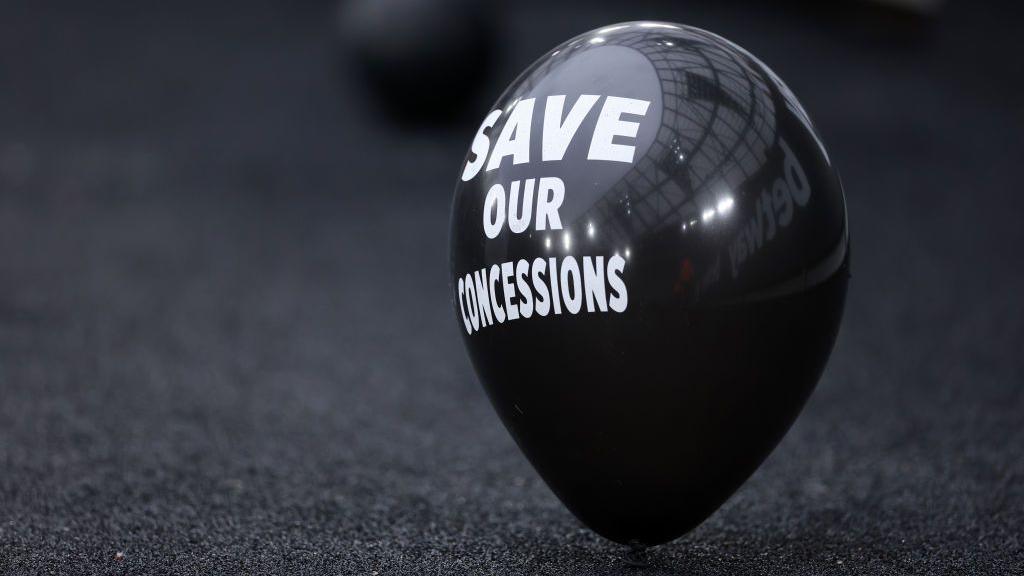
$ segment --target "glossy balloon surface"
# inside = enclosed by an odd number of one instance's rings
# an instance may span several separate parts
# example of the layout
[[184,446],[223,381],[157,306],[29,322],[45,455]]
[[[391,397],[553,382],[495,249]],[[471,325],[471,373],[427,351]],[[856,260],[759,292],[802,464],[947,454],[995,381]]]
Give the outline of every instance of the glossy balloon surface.
[[848,228],[842,188],[823,144],[796,98],[770,70],[744,50],[709,32],[670,23],[634,22],[592,31],[555,48],[530,67],[501,97],[477,133],[461,171],[452,209],[450,262],[454,312],[475,370],[502,420],[537,471],[574,514],[601,535],[622,543],[657,544],[676,538],[707,518],[749,477],[785,434],[816,384],[831,352],[842,314],[848,275]]

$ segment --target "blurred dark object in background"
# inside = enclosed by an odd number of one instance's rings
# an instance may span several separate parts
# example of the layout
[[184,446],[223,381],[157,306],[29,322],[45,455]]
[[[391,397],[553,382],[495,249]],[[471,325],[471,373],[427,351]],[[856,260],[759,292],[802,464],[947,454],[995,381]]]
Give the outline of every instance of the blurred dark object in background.
[[476,109],[470,109],[469,104],[479,97],[487,75],[494,72],[494,62],[500,44],[498,38],[501,31],[492,3],[473,0],[342,0],[339,5],[340,44],[344,57],[363,78],[368,95],[393,119],[405,124],[437,126],[472,117]]

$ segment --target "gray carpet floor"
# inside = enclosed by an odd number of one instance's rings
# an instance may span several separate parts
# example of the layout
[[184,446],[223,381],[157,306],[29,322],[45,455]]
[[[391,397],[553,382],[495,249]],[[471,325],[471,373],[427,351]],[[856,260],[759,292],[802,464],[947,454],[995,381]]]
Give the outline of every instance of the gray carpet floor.
[[542,51],[578,32],[619,20],[654,17],[706,26],[746,46],[787,79],[818,123],[847,186],[854,263],[846,316],[832,361],[803,414],[772,456],[729,502],[694,532],[650,552],[650,569],[626,569],[618,547],[590,533],[562,507],[514,446],[474,378],[448,305],[446,247],[450,193],[474,126],[430,131],[402,129],[376,114],[331,57],[326,6],[314,2],[112,7],[5,2],[0,7],[0,574],[636,574],[1019,574],[1024,560],[1024,366],[1022,132],[1020,24],[970,5],[950,5],[945,16],[910,34],[906,22],[864,21],[853,8],[840,19],[806,15],[799,4],[695,6],[650,2],[507,6],[508,45],[492,77],[495,92]]

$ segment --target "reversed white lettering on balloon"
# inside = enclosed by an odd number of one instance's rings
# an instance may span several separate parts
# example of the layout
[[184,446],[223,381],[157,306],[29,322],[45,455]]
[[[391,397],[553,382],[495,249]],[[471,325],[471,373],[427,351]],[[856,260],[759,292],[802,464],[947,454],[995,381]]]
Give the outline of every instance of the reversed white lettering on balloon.
[[783,175],[772,182],[761,191],[754,204],[754,212],[742,226],[736,236],[727,247],[732,277],[736,278],[744,264],[755,254],[776,237],[779,232],[789,226],[798,210],[806,206],[810,199],[812,193],[806,173],[793,152],[785,141],[780,139],[779,143],[783,153]]

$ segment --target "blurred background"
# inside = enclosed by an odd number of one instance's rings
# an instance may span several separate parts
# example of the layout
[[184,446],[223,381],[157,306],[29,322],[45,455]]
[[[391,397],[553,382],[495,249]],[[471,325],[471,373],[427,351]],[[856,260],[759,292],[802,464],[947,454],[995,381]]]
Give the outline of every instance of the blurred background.
[[456,177],[477,124],[506,85],[544,51],[582,32],[622,20],[673,20],[711,30],[749,49],[787,81],[815,121],[845,182],[851,228],[853,272],[844,323],[829,367],[800,419],[767,462],[721,510],[686,537],[651,552],[649,574],[1012,572],[1024,563],[1024,331],[1020,173],[1024,124],[1022,26],[1012,3],[609,0],[580,1],[326,0],[243,2],[7,2],[0,3],[0,573],[294,572],[344,574],[618,574],[620,549],[587,531],[562,507],[523,458],[491,409],[467,361],[449,305],[447,251],[448,211]]

